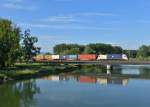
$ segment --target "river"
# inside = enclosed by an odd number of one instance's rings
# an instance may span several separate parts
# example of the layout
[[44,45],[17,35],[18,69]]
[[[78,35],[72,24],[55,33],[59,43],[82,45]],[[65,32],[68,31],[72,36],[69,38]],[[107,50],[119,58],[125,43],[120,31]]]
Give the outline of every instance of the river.
[[[20,81],[11,82],[1,85],[0,86],[0,107],[149,107],[150,105],[150,66],[145,66],[125,65],[123,66],[115,67],[113,71],[102,71],[98,69],[100,68],[95,66],[93,67],[83,67],[75,71],[79,71],[77,74],[70,74],[52,75],[37,79],[33,79]],[[99,71],[101,72],[94,72]],[[92,73],[90,73],[93,72],[93,76]]]

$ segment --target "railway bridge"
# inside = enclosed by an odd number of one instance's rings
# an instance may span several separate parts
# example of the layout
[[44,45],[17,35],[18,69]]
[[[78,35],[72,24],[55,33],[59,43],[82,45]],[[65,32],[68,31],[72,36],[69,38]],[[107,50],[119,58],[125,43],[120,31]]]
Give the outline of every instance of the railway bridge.
[[102,60],[88,61],[75,61],[69,60],[71,61],[67,60],[55,60],[47,62],[49,63],[56,64],[54,63],[59,64],[72,64],[87,65],[103,65],[107,67],[107,69],[112,69],[113,66],[118,65],[150,65],[150,61],[128,61],[114,60]]

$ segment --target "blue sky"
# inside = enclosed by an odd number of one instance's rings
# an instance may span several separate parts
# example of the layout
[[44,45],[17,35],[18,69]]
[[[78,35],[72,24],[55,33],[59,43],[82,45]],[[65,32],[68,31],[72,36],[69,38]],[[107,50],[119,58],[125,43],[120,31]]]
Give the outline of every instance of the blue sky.
[[46,52],[47,51],[52,51],[52,47],[56,44],[61,43],[77,43],[81,44],[96,43],[110,43],[114,45],[119,45],[127,49],[135,49],[143,44],[150,44],[150,4],[150,0],[0,0],[0,17],[9,19],[19,26],[24,30],[30,28],[33,36],[37,36],[39,39],[38,45],[42,47],[42,51]]

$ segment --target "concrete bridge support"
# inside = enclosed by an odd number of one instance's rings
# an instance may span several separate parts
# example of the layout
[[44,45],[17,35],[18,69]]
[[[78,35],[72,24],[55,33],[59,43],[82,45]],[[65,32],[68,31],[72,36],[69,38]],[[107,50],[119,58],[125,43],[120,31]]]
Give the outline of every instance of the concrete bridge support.
[[112,70],[113,68],[113,66],[108,64],[107,66],[106,64],[106,69],[108,70]]

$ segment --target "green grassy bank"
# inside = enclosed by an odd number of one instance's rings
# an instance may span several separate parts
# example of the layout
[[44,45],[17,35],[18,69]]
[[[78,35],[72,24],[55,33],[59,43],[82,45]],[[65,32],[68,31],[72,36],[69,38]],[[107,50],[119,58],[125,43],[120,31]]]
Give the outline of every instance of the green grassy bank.
[[52,74],[55,75],[53,74],[57,74],[69,72],[76,68],[78,66],[72,65],[63,65],[59,64],[57,65],[41,64],[36,63],[30,64],[24,64],[26,63],[22,64],[24,63],[20,64],[21,63],[17,64],[13,67],[2,69],[0,69],[0,83],[2,83],[6,81],[13,80],[18,80],[32,78],[36,78]]

